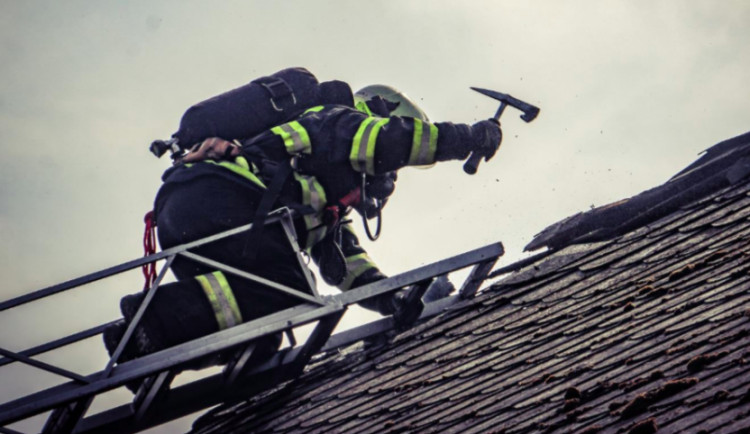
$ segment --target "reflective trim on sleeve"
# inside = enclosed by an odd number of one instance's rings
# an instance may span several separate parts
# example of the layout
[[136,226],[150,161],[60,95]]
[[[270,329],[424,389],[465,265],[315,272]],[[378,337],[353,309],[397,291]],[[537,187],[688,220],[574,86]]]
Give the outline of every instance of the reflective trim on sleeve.
[[365,171],[368,174],[375,175],[374,160],[376,142],[379,131],[388,123],[389,119],[385,118],[367,117],[361,124],[353,140],[350,156],[350,161],[354,170],[361,172]]
[[437,144],[438,128],[434,125],[415,118],[414,121],[414,130],[412,146],[408,164],[417,166],[422,165],[429,165],[434,163]]
[[337,286],[338,288],[343,291],[349,290],[354,280],[368,270],[375,267],[374,263],[365,252],[345,258],[346,262],[347,273],[343,282]]
[[294,121],[272,128],[271,131],[281,137],[288,153],[293,154],[303,153],[310,154],[312,146],[309,136],[305,128],[297,121]]
[[305,114],[322,111],[325,107],[321,105],[322,106],[316,106],[308,109],[302,114]]
[[242,317],[236,300],[226,278],[222,272],[218,271],[212,273],[194,277],[201,286],[211,305],[220,330],[232,327],[242,322]]

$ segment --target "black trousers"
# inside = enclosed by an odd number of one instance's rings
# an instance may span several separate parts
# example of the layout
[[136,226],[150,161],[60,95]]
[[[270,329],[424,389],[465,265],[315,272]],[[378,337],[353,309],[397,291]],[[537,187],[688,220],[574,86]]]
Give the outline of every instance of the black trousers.
[[[155,205],[159,243],[165,249],[209,236],[251,222],[263,192],[221,176],[201,176],[187,181],[164,184],[158,193]],[[157,347],[168,347],[209,334],[219,329],[208,299],[194,277],[216,270],[178,255],[170,268],[179,281],[160,286],[143,319],[143,325]],[[252,262],[243,254],[248,240],[247,232],[195,248],[194,253],[308,293],[307,282],[298,264],[297,258],[280,224],[267,224],[258,240],[257,252]],[[244,322],[299,304],[299,300],[275,290],[225,272],[239,307]]]

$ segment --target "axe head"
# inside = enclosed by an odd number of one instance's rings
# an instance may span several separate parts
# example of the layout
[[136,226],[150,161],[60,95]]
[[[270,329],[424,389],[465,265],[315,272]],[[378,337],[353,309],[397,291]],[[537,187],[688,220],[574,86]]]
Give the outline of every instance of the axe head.
[[499,117],[505,105],[511,106],[523,112],[521,119],[528,123],[535,119],[539,112],[539,108],[530,104],[513,97],[507,94],[495,91],[475,87],[471,87],[471,89],[497,100],[501,102],[501,107],[498,111],[496,117]]

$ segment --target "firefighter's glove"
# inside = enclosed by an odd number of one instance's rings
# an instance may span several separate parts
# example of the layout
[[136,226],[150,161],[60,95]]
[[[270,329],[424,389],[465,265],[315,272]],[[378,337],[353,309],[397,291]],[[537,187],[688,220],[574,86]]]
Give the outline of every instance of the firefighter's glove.
[[215,137],[211,137],[192,147],[188,153],[175,163],[188,163],[206,160],[229,160],[240,155],[241,151],[237,144]]
[[495,119],[489,119],[478,122],[472,125],[472,129],[473,151],[485,157],[485,161],[489,161],[494,156],[502,141],[502,133],[499,121]]

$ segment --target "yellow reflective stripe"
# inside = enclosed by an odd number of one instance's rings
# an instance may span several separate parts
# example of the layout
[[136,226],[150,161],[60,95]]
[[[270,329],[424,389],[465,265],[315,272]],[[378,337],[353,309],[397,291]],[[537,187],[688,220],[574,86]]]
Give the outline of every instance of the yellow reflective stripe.
[[343,282],[337,286],[338,288],[343,291],[349,290],[354,280],[368,270],[376,266],[366,253],[360,253],[346,258],[346,263],[347,273]]
[[307,109],[303,114],[306,114],[314,112],[318,112],[324,109],[325,107],[321,105],[322,106],[318,106]]
[[302,203],[305,205],[310,205],[314,210],[319,212],[323,210],[325,207],[327,200],[325,191],[322,186],[314,176],[302,175],[294,172],[294,177],[300,185],[302,190]]
[[327,197],[324,188],[314,176],[302,175],[295,172],[293,174],[295,179],[300,185],[302,197],[302,204],[311,207],[315,212],[311,214],[306,214],[302,216],[305,223],[305,227],[308,231],[305,244],[307,250],[319,242],[326,236],[327,228],[323,223],[322,217],[327,201]]
[[239,166],[243,169],[249,171],[250,171],[250,166],[248,162],[245,157],[239,156],[235,158],[234,163],[235,164]]
[[[302,204],[311,206],[315,213],[311,214],[305,214],[303,217],[307,229],[310,230],[319,227],[323,224],[322,219],[322,213],[326,205],[327,199],[325,191],[322,186],[314,176],[301,175],[295,172],[293,174],[295,179],[300,185],[302,196]],[[309,233],[307,245],[312,246],[310,242],[312,238]],[[315,242],[319,241],[318,238]]]
[[220,271],[212,273],[218,283],[223,295],[221,299],[222,305],[228,307],[233,319],[231,326],[242,323],[243,319],[239,307],[232,290],[224,274]]
[[[352,144],[350,156],[350,162],[354,170],[362,172],[363,170],[364,157],[365,155],[360,148],[367,148],[362,146],[362,141],[365,131],[369,131],[368,126],[375,119],[371,117],[367,117],[360,125],[354,137]],[[361,153],[363,157],[359,157]]]
[[305,153],[310,154],[312,145],[308,134],[305,128],[297,121],[293,121],[288,123],[277,126],[271,129],[271,131],[279,136],[283,139],[286,149],[289,154]]
[[249,165],[247,161],[244,157],[236,157],[234,162],[224,161],[217,162],[213,160],[203,160],[206,163],[217,165],[225,168],[253,182],[263,188],[266,188],[265,184],[253,173],[249,169]]
[[218,271],[212,273],[194,277],[201,286],[211,305],[220,330],[234,326],[242,322],[242,317],[237,303],[232,291],[226,278],[222,272]]
[[435,163],[435,155],[437,144],[438,129],[434,124],[427,123],[415,118],[414,121],[414,130],[412,146],[408,165],[428,165]]
[[350,156],[350,161],[354,169],[360,172],[364,171],[368,174],[375,175],[374,160],[375,150],[378,133],[390,119],[382,118],[369,117],[362,122],[353,140]]

